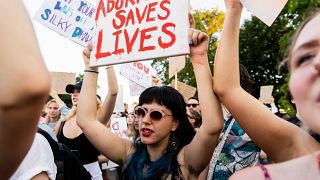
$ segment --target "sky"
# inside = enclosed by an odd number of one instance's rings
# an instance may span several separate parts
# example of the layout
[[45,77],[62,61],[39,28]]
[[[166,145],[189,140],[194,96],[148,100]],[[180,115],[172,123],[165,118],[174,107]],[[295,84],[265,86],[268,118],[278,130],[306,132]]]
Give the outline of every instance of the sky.
[[[83,73],[84,67],[82,57],[82,53],[83,47],[62,36],[55,32],[32,20],[32,21],[38,41],[42,55],[49,71],[60,72],[64,72]],[[119,73],[119,68],[118,64],[115,68],[117,76],[118,84],[123,86],[123,96],[124,102],[128,103],[129,107],[133,102],[138,101],[138,97],[131,97],[129,90],[129,81],[121,75]],[[193,9],[208,9],[217,7],[222,10],[224,10],[224,5],[223,0],[191,0],[190,3]],[[36,12],[40,7],[45,0],[23,0],[24,3],[29,14],[32,19]],[[104,68],[100,68],[99,78],[98,83],[100,87],[98,90],[98,94],[102,97],[106,96],[107,90],[107,86],[106,73]],[[86,0],[92,4],[96,4],[95,0]],[[245,16],[248,16],[248,12],[245,12]]]

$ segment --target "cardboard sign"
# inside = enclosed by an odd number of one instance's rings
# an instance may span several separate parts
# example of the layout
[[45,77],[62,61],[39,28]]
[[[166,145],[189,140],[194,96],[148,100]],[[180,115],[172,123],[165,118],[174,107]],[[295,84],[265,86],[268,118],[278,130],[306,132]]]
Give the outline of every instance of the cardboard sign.
[[144,60],[148,60],[156,58],[189,54],[190,51],[187,39],[189,22],[188,18],[189,2],[178,0],[125,0],[98,0],[97,11],[95,19],[97,26],[94,41],[94,47],[91,55],[90,62],[90,66],[99,66]]
[[132,81],[143,87],[147,88],[152,86],[152,77],[153,71],[152,67],[149,66],[140,62],[132,62],[134,63],[130,63],[122,64],[120,68],[120,74]]
[[175,72],[177,72],[177,73],[182,70],[185,66],[185,56],[177,56],[175,57],[170,57],[169,60],[169,79],[175,75]]
[[128,139],[127,132],[128,128],[127,126],[127,122],[125,117],[119,117],[115,118],[111,118],[110,127],[111,132],[119,137],[123,138]]
[[83,0],[45,0],[41,7],[37,12],[34,17],[34,19],[43,25],[77,43],[85,47],[89,41],[93,40],[95,24],[94,20],[94,16],[96,11],[95,7],[89,3]]
[[[177,82],[177,89],[183,96],[186,103],[187,101],[190,97],[194,96],[196,92],[196,88],[188,85],[182,82],[178,81]],[[172,88],[173,86],[174,88],[175,80],[172,80],[171,84]]]
[[146,88],[142,86],[141,86],[134,82],[130,80],[129,81],[130,91],[130,95],[133,96],[137,96],[141,94]]
[[270,86],[261,86],[260,91],[260,96],[259,100],[264,103],[271,103],[272,94],[273,88],[275,86],[271,85],[268,85]]
[[243,6],[246,8],[257,17],[262,21],[269,26],[271,26],[284,7],[288,0],[240,0]]
[[67,84],[73,84],[75,83],[75,79],[76,73],[57,72],[56,72],[50,72],[51,76],[51,88],[57,92],[59,94],[66,94],[65,88]]

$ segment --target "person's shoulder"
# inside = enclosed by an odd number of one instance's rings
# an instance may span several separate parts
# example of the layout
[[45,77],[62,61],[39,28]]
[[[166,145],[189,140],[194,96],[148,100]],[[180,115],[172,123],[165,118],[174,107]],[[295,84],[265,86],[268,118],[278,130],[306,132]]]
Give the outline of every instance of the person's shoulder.
[[264,173],[259,166],[253,166],[255,167],[246,168],[233,174],[229,179],[230,180],[246,180],[251,179],[260,180],[258,179],[265,180]]

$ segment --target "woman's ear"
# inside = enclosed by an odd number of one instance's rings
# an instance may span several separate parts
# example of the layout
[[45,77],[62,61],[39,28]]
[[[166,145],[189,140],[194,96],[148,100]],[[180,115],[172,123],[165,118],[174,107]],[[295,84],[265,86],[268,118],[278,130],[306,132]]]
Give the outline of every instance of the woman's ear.
[[179,120],[174,119],[173,122],[172,126],[171,131],[175,131],[178,127],[179,123]]

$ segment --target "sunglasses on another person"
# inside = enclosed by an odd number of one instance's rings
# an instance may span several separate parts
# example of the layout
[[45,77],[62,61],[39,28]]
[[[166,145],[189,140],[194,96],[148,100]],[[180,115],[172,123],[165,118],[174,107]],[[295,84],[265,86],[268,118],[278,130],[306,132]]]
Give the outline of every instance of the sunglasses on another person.
[[194,108],[198,106],[200,104],[195,104],[189,103],[191,104],[186,104],[187,107],[191,107],[192,106]]
[[139,108],[138,106],[134,112],[135,114],[138,118],[144,118],[148,113],[149,115],[149,117],[153,120],[158,121],[162,119],[163,117],[168,116],[173,116],[171,115],[165,114],[163,111],[159,110],[153,110],[149,111],[147,108],[140,106]]

